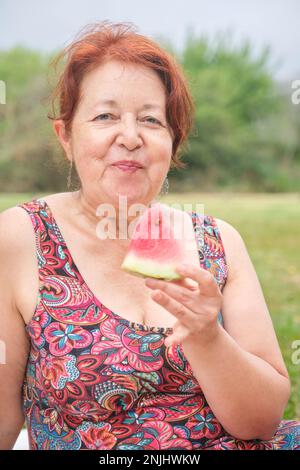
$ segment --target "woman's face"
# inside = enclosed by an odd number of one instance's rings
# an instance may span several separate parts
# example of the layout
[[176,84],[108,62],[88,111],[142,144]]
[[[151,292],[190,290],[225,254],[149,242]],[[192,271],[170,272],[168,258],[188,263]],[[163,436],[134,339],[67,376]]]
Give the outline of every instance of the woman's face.
[[[118,207],[118,195],[127,196],[127,205],[138,202],[147,205],[154,199],[160,190],[171,163],[172,147],[172,132],[166,120],[166,99],[164,87],[158,75],[152,70],[140,65],[128,64],[115,60],[109,60],[84,76],[81,86],[81,97],[72,122],[70,137],[65,134],[63,121],[54,121],[54,129],[70,161],[73,157],[81,183],[81,191],[85,199],[96,207],[100,203],[110,203]],[[128,160],[136,162],[143,167],[134,171],[126,171],[112,165],[119,160]]]

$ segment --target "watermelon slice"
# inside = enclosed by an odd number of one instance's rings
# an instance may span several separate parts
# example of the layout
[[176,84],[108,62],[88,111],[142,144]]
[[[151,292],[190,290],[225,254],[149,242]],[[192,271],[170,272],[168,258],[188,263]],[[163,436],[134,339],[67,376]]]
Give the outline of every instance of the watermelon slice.
[[160,279],[171,280],[181,279],[181,276],[176,272],[175,267],[184,262],[195,265],[199,267],[199,258],[193,225],[190,215],[184,211],[171,208],[164,204],[156,203],[151,206],[141,215],[136,224],[133,232],[128,250],[121,266],[122,269],[132,274],[143,277],[151,277]]

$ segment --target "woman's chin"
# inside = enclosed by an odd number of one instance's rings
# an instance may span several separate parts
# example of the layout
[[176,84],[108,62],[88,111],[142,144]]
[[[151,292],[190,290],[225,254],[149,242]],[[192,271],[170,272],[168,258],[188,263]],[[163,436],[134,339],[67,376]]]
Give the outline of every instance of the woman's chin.
[[121,203],[125,204],[124,203],[128,206],[135,203],[143,203],[147,200],[145,192],[142,190],[139,191],[138,188],[128,188],[128,190],[122,189],[123,190],[118,189],[111,197],[115,205],[119,205]]

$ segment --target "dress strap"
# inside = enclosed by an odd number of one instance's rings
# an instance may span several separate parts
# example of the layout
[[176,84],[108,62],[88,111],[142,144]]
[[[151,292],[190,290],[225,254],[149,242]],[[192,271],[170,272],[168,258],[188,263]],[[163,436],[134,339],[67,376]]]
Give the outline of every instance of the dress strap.
[[41,204],[38,199],[36,199],[31,201],[22,203],[16,206],[22,208],[29,214],[32,224],[34,231],[36,252],[38,261],[39,268],[43,268],[45,266],[46,262],[45,258],[43,254],[41,243],[44,236],[44,225],[42,221],[40,216]]
[[207,214],[205,222],[205,267],[209,269],[215,277],[219,285],[221,290],[222,290],[226,283],[228,275],[228,266],[225,251],[218,226],[216,221],[214,217]]
[[[221,291],[224,289],[228,275],[228,267],[224,248],[219,230],[215,218],[210,215],[206,215],[195,212],[191,213],[197,244],[200,263],[201,267],[211,272],[215,279]],[[219,322],[224,326],[223,316],[220,309],[218,316]]]

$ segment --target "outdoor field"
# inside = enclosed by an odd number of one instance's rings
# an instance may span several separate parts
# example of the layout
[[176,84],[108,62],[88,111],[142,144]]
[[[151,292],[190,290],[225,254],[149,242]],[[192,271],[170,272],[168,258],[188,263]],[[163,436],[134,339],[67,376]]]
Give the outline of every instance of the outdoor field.
[[[300,243],[300,194],[246,194],[220,193],[210,194],[195,193],[175,194],[171,193],[162,200],[166,203],[183,203],[204,204],[204,212],[226,221],[234,226],[242,235],[262,286],[282,352],[292,381],[292,394],[284,415],[285,419],[300,419],[300,366],[298,353],[298,361],[291,360],[295,350],[292,345],[296,340],[300,340],[300,252],[298,243]],[[0,198],[0,212],[21,202],[25,202],[35,197],[40,197],[44,194],[9,194],[1,193]]]

